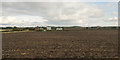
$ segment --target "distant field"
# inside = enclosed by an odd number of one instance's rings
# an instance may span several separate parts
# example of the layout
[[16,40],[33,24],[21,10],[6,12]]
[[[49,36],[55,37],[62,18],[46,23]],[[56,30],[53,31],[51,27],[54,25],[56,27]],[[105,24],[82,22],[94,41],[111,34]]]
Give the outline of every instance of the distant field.
[[118,31],[116,30],[83,30],[79,31],[56,31],[38,32],[32,32],[16,33],[4,34],[3,32],[3,38],[2,42],[3,44],[3,48],[2,52],[3,54],[3,58],[78,58],[87,57],[94,58],[92,57],[101,58],[117,58],[118,56],[117,52],[118,50],[118,44],[117,46],[118,40]]
[[25,30],[21,31],[13,31],[13,29],[0,29],[0,32],[5,33],[14,33],[25,32],[32,32],[34,31],[29,31]]
[[9,31],[13,29],[11,29],[0,29],[0,31]]

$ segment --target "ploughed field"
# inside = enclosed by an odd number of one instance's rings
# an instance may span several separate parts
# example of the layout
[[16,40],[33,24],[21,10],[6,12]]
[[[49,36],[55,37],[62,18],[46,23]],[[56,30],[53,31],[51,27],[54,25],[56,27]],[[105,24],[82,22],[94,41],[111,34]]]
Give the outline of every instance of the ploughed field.
[[2,44],[3,42],[2,53],[3,58],[94,58],[117,58],[118,56],[118,31],[116,30],[83,30],[79,31],[56,31],[38,32],[31,32],[13,33],[3,33]]

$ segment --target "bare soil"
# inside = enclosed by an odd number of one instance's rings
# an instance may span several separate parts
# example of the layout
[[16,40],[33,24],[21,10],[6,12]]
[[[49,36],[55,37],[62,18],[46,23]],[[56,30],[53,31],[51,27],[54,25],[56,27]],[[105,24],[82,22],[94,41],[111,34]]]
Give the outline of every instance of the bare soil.
[[116,30],[82,30],[80,31],[56,31],[38,32],[30,32],[12,33],[8,33],[10,34],[5,33],[1,34],[3,35],[2,42],[3,43],[2,46],[3,46],[2,50],[2,54],[3,58],[117,58],[118,56],[118,31]]

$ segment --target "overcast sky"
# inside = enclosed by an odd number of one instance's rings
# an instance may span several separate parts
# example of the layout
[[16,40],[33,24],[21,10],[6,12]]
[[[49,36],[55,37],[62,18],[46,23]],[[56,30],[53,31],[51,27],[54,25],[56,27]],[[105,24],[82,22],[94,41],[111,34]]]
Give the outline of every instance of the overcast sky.
[[117,26],[118,24],[118,3],[116,2],[3,2],[2,5],[2,12],[3,16],[0,16],[0,24],[3,26]]
[[0,0],[3,2],[118,2],[120,0]]

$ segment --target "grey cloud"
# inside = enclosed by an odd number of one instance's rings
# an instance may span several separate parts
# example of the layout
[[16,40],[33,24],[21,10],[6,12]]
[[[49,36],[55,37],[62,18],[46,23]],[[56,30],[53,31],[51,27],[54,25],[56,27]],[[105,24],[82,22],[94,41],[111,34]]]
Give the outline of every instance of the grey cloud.
[[[97,25],[98,22],[98,20],[101,21],[100,18],[103,18],[104,17],[106,12],[103,13],[102,9],[99,8],[94,6],[90,6],[90,4],[77,2],[78,3],[73,2],[75,3],[71,2],[67,3],[66,1],[66,3],[60,2],[3,2],[3,15],[6,16],[25,16],[23,15],[28,16],[38,16],[42,17],[46,20],[49,20],[44,22],[44,23],[48,25],[81,25],[90,24],[94,21]],[[30,24],[35,24],[35,23],[34,21],[33,23]],[[36,23],[36,24],[40,24],[38,23]],[[95,21],[96,19],[97,21]]]

